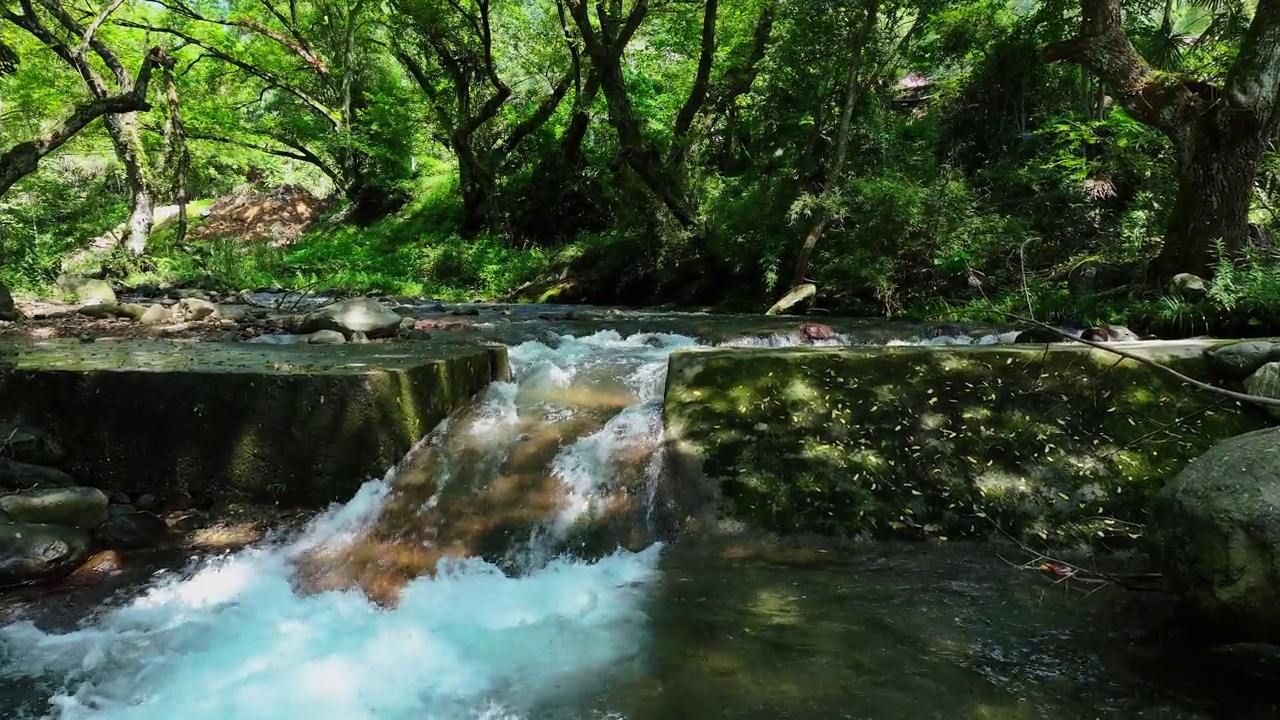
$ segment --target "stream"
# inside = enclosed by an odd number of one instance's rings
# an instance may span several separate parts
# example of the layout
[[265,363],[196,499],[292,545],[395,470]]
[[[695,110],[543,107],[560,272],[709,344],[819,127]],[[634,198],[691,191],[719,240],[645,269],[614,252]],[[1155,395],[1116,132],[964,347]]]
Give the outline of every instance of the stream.
[[87,613],[56,613],[34,604],[0,613],[0,715],[5,718],[464,720],[875,718],[879,719],[1200,718],[1272,717],[1271,708],[1230,692],[1184,656],[1164,598],[1106,587],[1085,595],[1013,567],[990,546],[974,544],[877,544],[836,551],[815,545],[682,538],[671,533],[662,502],[661,405],[667,354],[699,341],[680,334],[604,331],[518,342],[510,350],[512,381],[493,384],[472,406],[445,421],[381,479],[367,482],[350,501],[245,550],[190,559],[119,588]]

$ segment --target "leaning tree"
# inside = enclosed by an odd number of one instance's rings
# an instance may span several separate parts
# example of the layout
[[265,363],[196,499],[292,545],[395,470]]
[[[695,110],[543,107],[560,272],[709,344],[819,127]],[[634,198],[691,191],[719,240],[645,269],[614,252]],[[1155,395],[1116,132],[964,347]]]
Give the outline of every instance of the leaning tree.
[[1183,271],[1207,273],[1215,262],[1215,244],[1221,242],[1228,254],[1238,253],[1248,241],[1250,204],[1256,174],[1265,150],[1274,139],[1280,123],[1280,0],[1260,0],[1223,82],[1213,83],[1176,73],[1154,70],[1141,56],[1122,27],[1120,0],[1082,0],[1081,28],[1075,37],[1049,45],[1044,51],[1046,61],[1071,61],[1082,65],[1110,85],[1121,107],[1136,119],[1163,132],[1171,141],[1176,159],[1177,195],[1156,270],[1165,277]]

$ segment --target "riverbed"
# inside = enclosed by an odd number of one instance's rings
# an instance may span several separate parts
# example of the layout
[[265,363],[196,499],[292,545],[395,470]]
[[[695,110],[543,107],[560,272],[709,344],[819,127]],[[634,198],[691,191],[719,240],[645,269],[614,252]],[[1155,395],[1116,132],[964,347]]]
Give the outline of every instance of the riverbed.
[[[539,326],[540,339],[509,339],[512,381],[494,384],[469,410],[443,423],[383,479],[367,483],[352,500],[244,550],[197,557],[140,557],[106,583],[29,590],[0,599],[0,703],[13,718],[463,719],[869,718],[1225,718],[1274,716],[1265,699],[1205,672],[1163,594],[1060,581],[1020,565],[1026,559],[1001,546],[960,543],[833,545],[715,540],[671,534],[663,523],[660,403],[667,355],[700,339],[664,331],[579,330],[576,336]],[[786,343],[789,337],[761,331],[766,341]]]

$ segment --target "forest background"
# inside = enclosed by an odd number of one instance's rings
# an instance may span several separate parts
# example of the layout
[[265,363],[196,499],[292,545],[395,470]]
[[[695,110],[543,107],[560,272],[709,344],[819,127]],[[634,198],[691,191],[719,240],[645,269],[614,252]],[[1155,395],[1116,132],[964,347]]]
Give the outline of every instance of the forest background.
[[[991,319],[1008,310],[1046,320],[1128,323],[1159,334],[1280,332],[1280,261],[1274,239],[1280,195],[1280,0],[751,0],[256,0],[0,0],[0,282],[18,291],[47,292],[63,274],[98,276],[125,285],[196,284],[220,290],[271,286],[477,299],[680,305],[759,312],[800,282],[817,285],[816,305],[835,313],[953,320]],[[259,206],[289,222],[253,223]],[[229,206],[243,224],[214,220]]]

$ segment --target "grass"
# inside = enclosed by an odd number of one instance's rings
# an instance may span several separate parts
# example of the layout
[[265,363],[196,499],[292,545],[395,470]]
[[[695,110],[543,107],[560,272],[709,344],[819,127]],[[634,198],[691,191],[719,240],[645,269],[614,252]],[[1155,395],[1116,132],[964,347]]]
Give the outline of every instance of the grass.
[[366,228],[323,222],[287,247],[274,247],[267,243],[217,238],[179,245],[175,242],[173,222],[157,227],[152,240],[150,258],[145,265],[122,268],[127,285],[193,283],[220,289],[236,289],[260,287],[311,288],[347,293],[383,292],[393,294],[432,296],[444,300],[494,299],[506,296],[519,287],[545,274],[554,262],[574,257],[573,246],[560,251],[511,248],[502,238],[484,235],[466,240],[457,233],[459,211],[455,166],[442,162],[425,173],[412,202],[398,212]]

